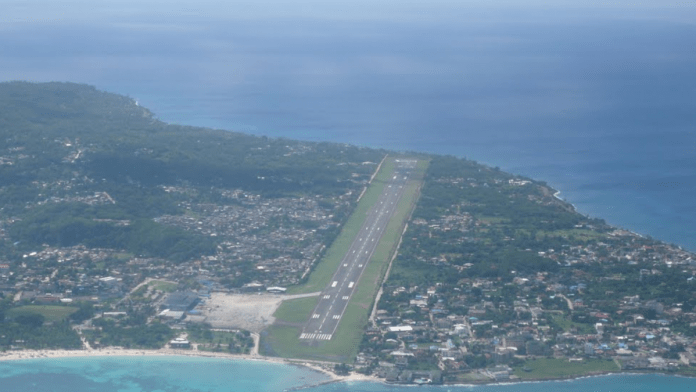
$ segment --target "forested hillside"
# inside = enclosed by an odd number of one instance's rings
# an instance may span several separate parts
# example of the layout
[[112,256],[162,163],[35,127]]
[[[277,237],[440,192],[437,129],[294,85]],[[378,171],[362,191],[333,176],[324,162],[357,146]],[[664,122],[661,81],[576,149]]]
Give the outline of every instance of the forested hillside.
[[[13,245],[1,244],[6,258],[17,258],[16,250],[27,250],[38,245],[71,246],[81,244],[91,247],[123,249],[131,253],[170,258],[178,262],[214,252],[217,241],[174,227],[166,227],[153,221],[157,216],[182,214],[181,202],[191,196],[164,191],[166,186],[184,186],[197,190],[197,199],[212,201],[220,197],[213,189],[239,189],[272,198],[313,194],[331,197],[359,190],[358,182],[370,174],[374,167],[362,162],[379,162],[384,152],[323,142],[319,144],[257,137],[233,132],[167,124],[160,121],[130,98],[100,91],[90,86],[67,83],[34,84],[21,82],[0,83],[0,201],[2,218],[6,220],[4,233]],[[115,221],[129,221],[128,225],[115,225]]]

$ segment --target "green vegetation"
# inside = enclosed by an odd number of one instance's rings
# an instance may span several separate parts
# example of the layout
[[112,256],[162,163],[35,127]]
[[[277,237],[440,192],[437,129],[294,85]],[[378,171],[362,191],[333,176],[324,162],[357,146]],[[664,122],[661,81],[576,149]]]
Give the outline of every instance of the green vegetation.
[[123,249],[136,254],[165,257],[174,261],[184,261],[200,255],[214,254],[216,243],[213,239],[172,227],[165,226],[146,219],[134,219],[132,223],[126,226],[116,226],[104,219],[114,216],[118,219],[136,218],[118,209],[108,207],[98,208],[79,203],[63,203],[36,207],[28,212],[23,220],[11,226],[10,234],[14,238],[25,239],[26,244],[36,246],[43,244],[65,247],[83,244],[89,247],[105,247]]
[[167,292],[167,293],[176,291],[178,285],[176,283],[164,281],[156,280],[154,280],[148,283],[149,288],[150,287],[154,290],[158,290],[160,291]]
[[11,299],[0,299],[0,351],[11,349],[40,349],[55,348],[78,349],[82,347],[81,340],[65,318],[78,309],[73,307],[47,306],[25,306],[13,309],[11,307]]
[[174,337],[174,331],[165,324],[158,323],[154,323],[146,325],[142,324],[127,326],[122,325],[116,321],[102,318],[94,321],[95,326],[100,327],[100,331],[86,332],[92,346],[96,347],[117,346],[127,348],[136,348],[157,349],[163,347],[168,341]]
[[310,297],[283,301],[273,316],[279,321],[285,323],[303,323],[307,321],[312,311],[318,302],[318,297]]
[[0,351],[11,349],[78,349],[82,348],[82,343],[77,333],[73,330],[68,322],[63,322],[40,326],[43,322],[42,316],[35,314],[29,314],[20,316],[12,322],[8,322],[0,323]]
[[289,358],[300,358],[329,361],[341,363],[353,361],[358,349],[366,321],[365,310],[354,304],[349,304],[332,340],[308,343],[298,339],[304,322],[293,325],[289,325],[282,323],[276,323],[263,332],[260,348],[261,354]]
[[215,331],[211,330],[209,325],[205,324],[194,324],[187,327],[188,339],[190,342],[198,344],[198,350],[202,351],[221,352],[227,352],[236,354],[243,353],[249,353],[254,343],[249,331],[240,331],[236,332],[228,331]]
[[554,315],[549,318],[549,325],[562,331],[568,332],[573,328],[577,330],[577,333],[584,334],[590,334],[595,332],[594,325],[591,323],[583,323],[575,322],[567,317],[560,315]]
[[[180,215],[186,211],[179,205],[184,195],[164,192],[163,186],[185,185],[195,191],[201,201],[212,199],[210,188],[239,188],[269,197],[305,195],[338,196],[356,188],[353,179],[368,176],[372,166],[359,164],[368,161],[376,162],[385,154],[381,151],[329,143],[307,143],[246,135],[232,132],[166,124],[156,120],[148,110],[138,106],[129,98],[99,91],[89,86],[67,83],[0,83],[0,104],[4,109],[0,115],[0,156],[6,164],[0,165],[0,202],[4,213],[17,219],[8,229],[12,241],[20,252],[44,244],[59,246],[82,245],[118,249],[134,254],[184,261],[214,252],[217,243],[214,239],[152,222],[153,218],[167,214]],[[105,202],[89,202],[96,194],[109,195]],[[17,254],[11,252],[3,256],[16,260]],[[129,221],[130,225],[117,225],[113,221]]]
[[135,290],[131,293],[130,298],[133,300],[145,300],[144,295],[146,294],[148,287],[148,285],[142,285]]
[[308,278],[305,284],[293,287],[288,292],[292,294],[316,292],[324,289],[337,269],[365,221],[367,214],[376,203],[384,188],[384,182],[393,175],[394,165],[393,159],[386,159],[382,165],[378,174],[368,188],[343,227],[340,233],[311,273]]
[[541,358],[527,361],[514,369],[514,374],[524,380],[531,379],[565,378],[602,373],[619,371],[620,367],[611,359],[584,359],[580,361],[570,361],[567,359],[556,359]]
[[[162,123],[128,98],[73,84],[0,83],[0,203],[0,350],[31,348],[81,348],[75,325],[93,318],[96,308],[103,312],[83,334],[95,348],[109,346],[160,348],[178,333],[156,319],[153,299],[162,300],[162,291],[230,289],[258,280],[260,286],[291,286],[289,293],[315,293],[325,288],[395,169],[394,158],[387,159],[359,202],[355,199],[386,152],[333,143],[307,143]],[[674,362],[693,346],[695,301],[693,255],[679,248],[631,234],[577,213],[572,206],[554,197],[554,190],[542,183],[451,156],[419,156],[419,177],[411,181],[359,282],[331,341],[300,341],[297,337],[318,301],[317,296],[284,302],[275,314],[277,322],[261,335],[261,354],[337,362],[336,370],[347,371],[349,362],[369,374],[384,360],[409,370],[435,370],[440,365],[449,381],[479,382],[481,373],[461,371],[509,364],[521,380],[566,377],[619,370],[609,358],[626,349],[639,358],[658,356]],[[191,325],[187,334],[202,350],[247,353],[253,341],[249,332],[213,332],[208,325]],[[383,289],[377,323],[416,326],[412,331],[364,331],[377,290]],[[79,300],[68,306],[34,305],[64,294]],[[380,285],[403,232],[404,239],[386,284]],[[302,270],[315,256],[321,259],[306,277]],[[151,281],[129,295],[125,295],[145,278],[168,279]],[[397,348],[414,353],[406,359],[390,354]],[[365,363],[352,363],[358,351],[365,352]],[[549,359],[551,353],[584,360]],[[626,368],[650,367],[638,359]],[[502,341],[517,351],[499,351]],[[627,336],[627,343],[616,342],[616,336]],[[679,365],[668,361],[670,371]]]
[[12,319],[23,315],[36,314],[41,315],[46,322],[59,322],[63,321],[78,310],[78,307],[66,306],[36,305],[29,305],[25,306],[22,306],[10,309],[6,313],[6,317]]
[[[556,272],[560,270],[559,263],[537,253],[551,249],[561,249],[570,245],[585,245],[606,239],[604,222],[589,219],[575,212],[572,207],[555,199],[552,190],[544,184],[489,168],[468,160],[438,156],[432,158],[422,191],[422,196],[413,214],[414,219],[434,224],[435,228],[425,224],[410,225],[405,237],[417,239],[405,243],[390,276],[390,284],[396,286],[426,285],[433,282],[456,284],[461,278],[500,278],[508,282],[517,273]],[[453,217],[460,222],[455,230],[440,230],[441,220],[444,216]],[[441,260],[435,269],[431,263],[436,259]],[[594,230],[577,227],[594,225]]]
[[[318,300],[314,298],[289,301],[283,303],[274,315],[277,319],[276,324],[269,328],[262,336],[261,352],[265,354],[284,357],[317,359],[338,362],[352,362],[357,354],[372,305],[392,255],[395,250],[404,226],[415,204],[422,176],[428,164],[423,160],[418,167],[418,172],[406,187],[405,191],[387,228],[361,278],[336,331],[330,341],[313,342],[309,344],[298,339],[302,326],[307,320]],[[306,286],[295,290],[301,292],[320,291],[326,286],[362,225],[367,213],[375,204],[384,188],[384,184],[393,174],[395,161],[391,158],[386,160],[372,184],[365,193],[358,206],[335,243],[312,275]]]
[[[93,342],[134,347],[157,347],[171,335],[166,326],[147,325],[155,309],[147,309],[152,297],[146,295],[148,288],[169,293],[179,287],[196,289],[202,286],[195,276],[171,284],[159,281],[143,287],[123,302],[121,296],[144,278],[167,275],[173,270],[172,264],[203,263],[198,268],[217,271],[225,277],[215,276],[207,284],[237,288],[250,281],[266,278],[247,254],[255,251],[246,240],[245,260],[229,260],[232,251],[222,248],[233,230],[222,221],[228,217],[245,215],[233,209],[262,208],[263,199],[282,206],[284,214],[274,207],[264,217],[249,213],[250,236],[268,235],[268,229],[305,229],[305,239],[279,239],[259,251],[263,258],[274,259],[286,245],[294,251],[286,256],[298,262],[307,256],[300,249],[318,252],[313,243],[332,242],[355,205],[355,199],[386,152],[336,143],[313,143],[253,136],[219,130],[165,124],[127,97],[102,92],[90,86],[67,83],[33,83],[13,82],[0,84],[0,156],[0,261],[9,265],[9,273],[2,271],[0,282],[3,291],[11,291],[18,281],[27,281],[24,292],[71,293],[71,297],[98,298],[103,311],[124,311],[129,315],[104,321],[100,331],[85,332]],[[79,323],[94,315],[94,307],[84,304],[54,312],[32,312],[8,302],[0,311],[0,323],[9,343],[24,335],[19,328],[24,323],[43,333],[65,321]],[[293,205],[308,209],[305,215],[291,216]],[[274,280],[295,282],[299,277],[274,276]],[[206,222],[214,213],[224,227]],[[307,287],[322,279],[318,270]],[[100,281],[101,277],[115,276],[117,280]]]

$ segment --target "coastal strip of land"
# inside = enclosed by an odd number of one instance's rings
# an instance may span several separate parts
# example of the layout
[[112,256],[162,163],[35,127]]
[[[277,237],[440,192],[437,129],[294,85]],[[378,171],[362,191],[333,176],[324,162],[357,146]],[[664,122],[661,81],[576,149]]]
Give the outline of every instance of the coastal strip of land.
[[332,371],[333,363],[326,363],[317,361],[297,360],[261,356],[253,354],[233,354],[227,353],[165,348],[156,350],[136,349],[128,349],[116,347],[110,347],[101,349],[71,350],[28,350],[0,352],[0,361],[10,361],[38,359],[78,358],[89,357],[112,357],[135,356],[141,357],[152,356],[176,356],[210,358],[253,361],[262,361],[281,364],[300,366],[325,374],[330,377],[330,382],[346,382],[359,381],[384,382],[377,377],[356,373],[344,375],[339,375]]

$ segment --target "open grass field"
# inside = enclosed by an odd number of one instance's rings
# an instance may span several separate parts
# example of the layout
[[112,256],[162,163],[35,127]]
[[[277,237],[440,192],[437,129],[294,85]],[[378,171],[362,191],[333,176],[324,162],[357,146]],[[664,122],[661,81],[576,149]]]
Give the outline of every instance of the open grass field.
[[284,301],[279,307],[273,315],[274,318],[279,321],[285,323],[297,323],[302,324],[309,319],[310,314],[317,304],[319,300],[319,297],[309,297],[307,298],[303,298]]
[[353,361],[358,351],[367,317],[367,310],[353,303],[349,303],[333,339],[329,341],[300,341],[298,337],[304,323],[309,316],[311,309],[305,314],[304,322],[293,325],[278,322],[262,333],[262,339],[260,347],[261,354],[289,358],[298,358],[347,363]]
[[176,291],[177,285],[176,283],[164,281],[154,280],[148,283],[148,285],[154,290],[159,290],[165,292],[172,292]]
[[601,359],[586,359],[576,362],[571,362],[567,359],[558,359],[538,358],[540,359],[526,361],[523,365],[514,369],[514,374],[522,379],[560,378],[587,375],[595,373],[610,372],[615,372],[621,369],[613,360]]
[[[373,302],[394,251],[397,246],[405,225],[418,198],[418,192],[428,162],[419,162],[417,175],[407,184],[406,189],[389,224],[361,278],[331,341],[300,341],[298,337],[304,324],[319,299],[315,298],[288,301],[282,304],[275,314],[276,323],[263,333],[260,350],[261,354],[291,358],[301,358],[340,362],[352,362],[358,351]],[[362,225],[368,211],[375,203],[383,189],[384,183],[393,175],[394,165],[393,160],[388,159],[365,194],[336,241],[308,281],[306,285],[294,292],[312,292],[321,291],[329,282],[339,264]]]
[[46,322],[57,322],[63,320],[79,309],[77,307],[48,305],[28,305],[10,309],[7,312],[7,317],[12,318],[25,314],[41,314],[44,318]]
[[[377,247],[358,284],[357,290],[351,299],[351,302],[369,310],[371,309],[374,299],[380,286],[392,255],[395,251],[402,234],[405,225],[416,203],[418,195],[418,190],[421,184],[422,178],[428,163],[422,160],[418,168],[419,172],[407,186],[403,196],[399,202],[397,209]],[[366,324],[368,314],[365,314],[365,322]]]
[[391,176],[394,170],[394,164],[393,159],[386,159],[379,172],[371,184],[368,188],[336,239],[329,248],[310,275],[305,284],[292,287],[288,289],[288,294],[298,294],[315,292],[323,290],[329,282],[359,231],[363,225],[368,212],[375,204],[384,189],[384,184]]
[[576,328],[579,334],[590,334],[595,332],[594,326],[591,324],[586,324],[574,322],[567,317],[562,315],[552,315],[552,322],[556,324],[565,331],[568,331],[572,328]]

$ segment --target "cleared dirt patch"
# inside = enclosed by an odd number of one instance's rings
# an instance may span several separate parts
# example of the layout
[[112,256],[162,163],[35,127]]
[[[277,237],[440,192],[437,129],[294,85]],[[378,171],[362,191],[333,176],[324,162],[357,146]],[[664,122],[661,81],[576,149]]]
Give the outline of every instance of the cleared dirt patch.
[[222,328],[227,329],[238,328],[258,333],[275,322],[273,315],[284,300],[317,296],[320,292],[296,295],[252,294],[237,294],[213,293],[203,306],[202,313],[206,318],[206,322],[210,323],[213,328]]

